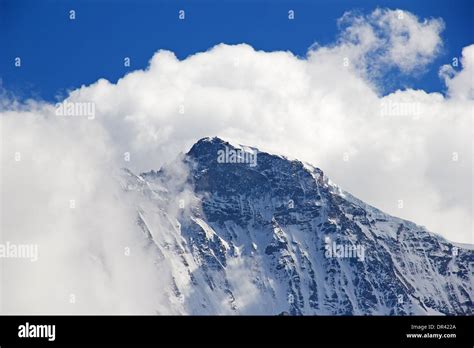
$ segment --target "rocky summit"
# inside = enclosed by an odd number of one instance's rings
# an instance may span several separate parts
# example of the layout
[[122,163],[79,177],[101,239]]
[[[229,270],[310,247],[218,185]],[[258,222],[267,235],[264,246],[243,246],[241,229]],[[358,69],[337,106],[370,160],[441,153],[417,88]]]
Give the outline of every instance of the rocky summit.
[[162,285],[170,300],[169,308],[156,309],[156,313],[193,314],[340,315],[473,315],[474,255],[472,246],[454,244],[416,224],[387,214],[363,202],[337,186],[319,169],[306,163],[259,151],[253,147],[233,145],[218,138],[205,138],[198,141],[188,152],[158,170],[137,175],[126,169],[121,176],[122,186],[137,216],[137,233],[143,233],[159,264],[169,271],[169,281]]

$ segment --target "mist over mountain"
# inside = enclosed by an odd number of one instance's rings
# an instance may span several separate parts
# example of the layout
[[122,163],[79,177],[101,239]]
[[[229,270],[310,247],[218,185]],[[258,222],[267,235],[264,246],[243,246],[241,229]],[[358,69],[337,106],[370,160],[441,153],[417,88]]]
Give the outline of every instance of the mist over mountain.
[[122,198],[136,213],[136,227],[145,237],[146,247],[155,257],[155,263],[169,271],[169,281],[163,280],[161,290],[170,301],[154,311],[160,314],[221,314],[364,315],[416,315],[421,314],[472,315],[474,253],[471,246],[454,244],[416,224],[387,214],[363,202],[337,186],[318,168],[306,163],[263,152],[248,146],[234,145],[218,138],[204,138],[195,143],[188,153],[177,156],[176,160],[155,170],[138,175],[125,168],[118,178],[125,193]]

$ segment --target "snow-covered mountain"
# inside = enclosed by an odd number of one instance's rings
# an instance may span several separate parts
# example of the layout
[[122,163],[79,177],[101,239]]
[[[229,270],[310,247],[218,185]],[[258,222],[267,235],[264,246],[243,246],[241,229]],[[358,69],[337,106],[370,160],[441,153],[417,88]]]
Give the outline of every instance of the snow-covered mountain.
[[437,314],[460,315],[473,314],[474,252],[469,246],[457,246],[411,222],[391,216],[359,200],[332,183],[321,170],[310,165],[243,146],[234,146],[218,138],[204,138],[196,143],[189,152],[159,170],[136,175],[127,169],[121,174],[122,186],[137,212],[137,226],[147,236],[150,248],[154,248],[159,262],[169,269],[171,282],[162,286],[170,298],[169,313],[196,314],[264,314],[275,315],[287,312],[294,315],[398,315]]

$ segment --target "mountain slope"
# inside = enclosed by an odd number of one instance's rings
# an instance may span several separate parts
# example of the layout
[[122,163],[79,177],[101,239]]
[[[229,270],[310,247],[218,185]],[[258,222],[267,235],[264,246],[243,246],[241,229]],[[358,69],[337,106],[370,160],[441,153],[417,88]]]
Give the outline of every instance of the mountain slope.
[[474,252],[457,246],[411,222],[394,217],[364,203],[331,183],[321,170],[306,164],[245,147],[236,147],[218,138],[205,138],[196,143],[187,154],[159,170],[136,175],[126,170],[122,176],[122,185],[137,212],[137,224],[148,237],[161,261],[168,263],[173,279],[171,284],[164,284],[164,291],[168,291],[172,307],[169,313],[198,314],[278,314],[284,312],[296,315],[324,314],[351,315],[474,314],[472,303],[474,280],[470,267],[474,262]]

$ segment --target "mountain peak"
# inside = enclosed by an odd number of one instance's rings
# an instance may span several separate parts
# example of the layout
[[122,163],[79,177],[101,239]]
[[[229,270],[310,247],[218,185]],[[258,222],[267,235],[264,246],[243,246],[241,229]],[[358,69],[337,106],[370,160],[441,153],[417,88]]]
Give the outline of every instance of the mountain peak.
[[262,153],[255,148],[238,144],[233,144],[218,137],[207,137],[201,139],[194,144],[187,154],[188,157],[202,164],[220,163],[233,164],[249,164],[254,168],[257,164],[257,155]]
[[215,143],[213,144],[222,143],[226,143],[226,141],[216,136],[212,136],[214,137],[206,137],[199,139],[196,143],[196,144],[203,143]]
[[[235,145],[217,137],[207,137],[195,142],[184,160],[190,172],[185,182],[176,182],[174,175],[166,175],[166,169],[152,175],[128,176],[125,188],[143,196],[139,205],[138,227],[152,240],[163,260],[173,260],[170,270],[174,277],[169,292],[177,296],[172,308],[186,313],[201,314],[235,313],[250,314],[275,314],[284,312],[294,315],[306,314],[341,315],[392,315],[437,314],[460,315],[472,314],[472,275],[469,264],[474,264],[474,253],[470,249],[456,246],[415,224],[386,214],[339,189],[328,180],[321,170],[305,163],[240,145]],[[251,287],[254,294],[252,305],[243,307],[241,282]],[[180,208],[176,213],[169,208],[175,206]],[[188,299],[183,296],[188,293],[194,294]],[[446,282],[454,285],[448,288]]]
[[200,157],[199,155],[212,152],[214,148],[215,152],[220,148],[226,145],[232,146],[229,143],[218,137],[204,137],[196,142],[191,148],[186,155],[193,157]]

